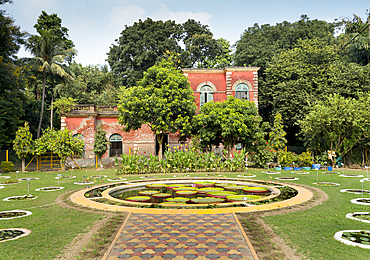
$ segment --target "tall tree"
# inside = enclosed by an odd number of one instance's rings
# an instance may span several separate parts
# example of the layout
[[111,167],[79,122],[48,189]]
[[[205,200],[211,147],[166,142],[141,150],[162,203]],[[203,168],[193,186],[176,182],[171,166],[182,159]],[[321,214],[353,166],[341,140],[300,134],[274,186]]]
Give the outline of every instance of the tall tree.
[[[21,125],[24,112],[23,100],[25,99],[24,91],[26,86],[26,82],[22,74],[22,68],[18,64],[16,55],[21,46],[24,42],[25,33],[21,32],[20,27],[16,26],[13,19],[7,16],[4,10],[0,10],[0,92],[0,149],[6,148],[10,147],[12,138],[14,138],[17,128]],[[0,4],[3,4],[7,2],[11,3],[11,1],[1,1]]]
[[106,132],[103,128],[102,125],[99,125],[96,132],[94,136],[94,153],[97,155],[100,165],[102,165],[101,157],[105,154],[108,149],[108,140],[106,136]]
[[237,99],[232,96],[228,96],[227,100],[220,102],[208,102],[201,108],[200,113],[195,116],[193,122],[193,133],[197,135],[201,140],[202,146],[205,147],[212,145],[218,146],[222,143],[229,152],[237,143],[243,144],[247,148],[251,149],[252,144],[256,142],[261,136],[260,126],[262,119],[258,114],[258,110],[254,103],[246,100]]
[[296,135],[299,131],[299,126],[295,123],[303,119],[304,115],[308,113],[309,105],[323,99],[326,95],[330,94],[337,93],[345,97],[356,97],[358,92],[369,91],[370,81],[368,77],[370,66],[363,67],[356,64],[349,64],[342,62],[338,56],[335,56],[336,50],[334,46],[330,46],[318,39],[311,39],[309,40],[300,40],[294,49],[283,52],[272,58],[266,69],[266,77],[264,85],[260,93],[260,105],[266,107],[270,106],[273,114],[280,113],[284,119],[284,127],[287,133],[288,144],[289,142],[292,146],[296,140]]
[[[218,54],[222,52],[222,46],[213,36],[208,27],[193,20],[189,20],[183,24],[177,24],[173,21],[154,21],[149,18],[144,21],[140,20],[131,26],[125,26],[125,29],[121,32],[121,36],[116,40],[117,44],[110,47],[107,60],[113,72],[121,85],[130,87],[135,85],[143,76],[144,71],[159,62],[165,57],[167,52],[179,53],[180,67],[209,67],[215,63],[214,61]],[[181,46],[186,46],[183,50]]]
[[33,153],[33,149],[34,145],[33,143],[32,136],[28,123],[26,122],[23,127],[19,127],[16,133],[16,136],[13,142],[13,148],[18,156],[22,161],[22,172],[25,172],[25,160],[26,156]]
[[162,148],[163,134],[168,133],[178,133],[182,136],[187,136],[190,132],[190,122],[195,112],[196,106],[194,100],[193,92],[187,79],[180,71],[174,68],[174,63],[170,60],[162,60],[159,65],[155,65],[148,69],[143,78],[136,87],[128,88],[122,87],[119,96],[119,106],[118,104],[119,115],[118,122],[123,125],[125,131],[136,130],[142,127],[143,124],[147,124],[152,131],[157,137],[159,145],[159,158],[162,159]]
[[43,73],[43,78],[42,99],[40,117],[38,129],[37,134],[37,138],[41,137],[40,136],[41,127],[44,110],[45,96],[45,88],[46,80],[49,75],[57,75],[63,78],[73,79],[64,69],[62,63],[68,59],[71,55],[76,54],[76,50],[72,49],[63,49],[64,44],[61,38],[56,36],[55,32],[52,30],[47,30],[40,29],[39,32],[41,40],[36,42],[28,42],[26,48],[35,56],[33,59],[40,67]]

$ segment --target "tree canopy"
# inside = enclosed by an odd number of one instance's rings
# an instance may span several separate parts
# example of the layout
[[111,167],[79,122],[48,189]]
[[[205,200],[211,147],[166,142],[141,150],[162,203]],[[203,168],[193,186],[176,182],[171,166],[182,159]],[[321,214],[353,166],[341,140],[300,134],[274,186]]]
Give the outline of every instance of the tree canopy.
[[[214,39],[212,34],[207,26],[193,20],[189,20],[183,24],[177,24],[173,21],[154,21],[149,18],[144,21],[140,20],[131,26],[125,26],[125,29],[121,32],[121,36],[116,40],[117,44],[110,47],[107,60],[113,72],[116,76],[120,84],[129,87],[134,86],[143,77],[143,73],[152,66],[159,62],[167,52],[176,53],[180,54],[179,58],[181,67],[208,67],[216,65],[214,60],[222,51],[222,46]],[[185,46],[184,50],[181,46]]]
[[158,135],[159,139],[160,149],[159,155],[161,159],[162,140],[160,138],[162,133],[175,133],[179,132],[180,136],[186,136],[190,133],[191,119],[195,113],[196,107],[194,100],[193,92],[187,79],[180,71],[175,68],[172,60],[162,60],[158,65],[154,65],[145,72],[143,77],[136,86],[130,88],[122,87],[119,93],[119,103],[118,107],[119,115],[118,122],[124,126],[124,130],[127,131],[139,129],[143,124],[147,124],[154,134]]

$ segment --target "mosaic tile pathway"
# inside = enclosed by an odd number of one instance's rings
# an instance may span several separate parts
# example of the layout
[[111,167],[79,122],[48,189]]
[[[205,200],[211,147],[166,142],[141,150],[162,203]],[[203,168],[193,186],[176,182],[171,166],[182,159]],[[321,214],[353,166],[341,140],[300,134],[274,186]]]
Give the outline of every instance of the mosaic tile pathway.
[[128,219],[123,225],[108,251],[102,260],[128,259],[216,259],[258,259],[248,239],[240,228],[237,220],[234,214],[191,215],[173,215],[151,214],[130,214]]

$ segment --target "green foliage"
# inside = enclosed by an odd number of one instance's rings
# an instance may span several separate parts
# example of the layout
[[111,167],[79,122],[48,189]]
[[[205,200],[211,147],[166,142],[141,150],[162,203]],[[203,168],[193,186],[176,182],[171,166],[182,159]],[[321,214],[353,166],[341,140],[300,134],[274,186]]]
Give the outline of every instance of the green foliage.
[[61,98],[54,101],[53,105],[58,112],[61,113],[68,113],[75,107],[76,103],[76,99],[74,99],[70,97],[61,97]]
[[[183,24],[177,24],[173,21],[155,21],[148,18],[144,21],[135,22],[132,26],[126,26],[118,40],[116,45],[111,46],[109,51],[107,60],[113,72],[120,81],[119,83],[124,86],[129,87],[135,86],[139,80],[143,77],[144,72],[154,65],[164,57],[166,52],[178,53],[180,62],[182,68],[195,66],[203,68],[213,66],[219,63],[214,61],[225,58],[226,53],[222,51],[221,43],[214,39],[208,27],[193,20],[189,20]],[[180,46],[185,45],[185,50]]]
[[347,153],[357,144],[361,141],[370,137],[370,116],[368,107],[370,106],[370,96],[366,94],[357,99],[353,98],[347,98],[337,95],[330,95],[323,101],[311,106],[310,111],[303,120],[299,121],[304,137],[305,145],[313,150],[327,151],[328,150],[336,152],[337,156],[343,156]]
[[30,132],[30,130],[28,122],[26,122],[23,127],[19,127],[16,133],[16,137],[13,141],[13,148],[20,159],[25,157],[29,154],[33,153],[33,149],[34,145],[32,139],[32,135]]
[[356,64],[347,64],[339,61],[337,56],[334,57],[335,51],[334,47],[328,45],[317,39],[311,40],[299,40],[295,48],[291,50],[283,52],[273,57],[266,70],[266,80],[261,88],[260,97],[260,105],[264,107],[270,107],[273,113],[280,113],[284,121],[284,126],[289,136],[291,143],[299,131],[298,121],[303,119],[309,110],[310,104],[314,104],[317,100],[323,100],[326,95],[333,93],[337,93],[347,97],[355,97],[358,91],[366,90],[365,86],[369,86],[370,81],[367,76],[369,72],[369,68],[360,66]]
[[286,136],[286,132],[283,129],[283,121],[281,116],[279,113],[275,115],[274,119],[274,123],[272,128],[270,132],[269,133],[269,143],[277,150],[283,149],[285,146],[287,141],[285,137]]
[[310,150],[309,150],[305,152],[304,152],[299,155],[298,156],[298,166],[307,167],[311,167],[312,163],[312,154]]
[[61,163],[64,171],[65,159],[69,156],[77,155],[83,152],[84,146],[83,141],[77,138],[72,137],[71,132],[67,129],[58,131],[54,130],[47,129],[40,138],[35,141],[35,153],[38,155],[42,155],[48,152],[56,153],[61,159]]
[[331,24],[324,21],[314,20],[310,20],[306,15],[302,15],[299,21],[292,23],[285,21],[274,25],[265,24],[260,26],[255,23],[253,27],[249,27],[243,34],[241,38],[236,44],[235,59],[234,61],[236,66],[254,66],[261,67],[263,72],[267,65],[275,55],[286,50],[293,49],[296,43],[300,40],[318,38],[326,42],[333,42],[334,38],[334,24]]
[[105,154],[108,149],[108,144],[109,144],[108,140],[106,136],[106,132],[103,128],[102,125],[99,125],[96,132],[94,136],[94,150],[93,148],[94,153],[98,156],[99,159]]
[[269,142],[266,142],[263,140],[259,141],[257,141],[252,150],[249,154],[250,156],[249,161],[250,159],[253,163],[255,167],[266,167],[266,164],[272,162],[277,153],[276,148],[272,146]]
[[7,173],[7,172],[11,172],[14,167],[14,164],[10,161],[2,161],[1,163],[1,167],[3,171]]
[[179,131],[180,136],[188,136],[190,132],[190,122],[195,112],[196,107],[192,90],[186,77],[179,71],[175,69],[172,60],[163,60],[159,65],[155,65],[147,70],[143,78],[136,87],[126,88],[122,87],[119,94],[119,103],[118,107],[119,115],[118,122],[123,125],[125,131],[136,130],[140,128],[143,124],[147,124],[154,134],[171,133],[175,133]]
[[203,147],[214,145],[217,146],[222,143],[226,149],[230,150],[238,143],[242,143],[245,147],[249,147],[262,135],[260,127],[262,120],[258,114],[257,109],[254,103],[245,100],[237,99],[231,96],[228,96],[227,100],[220,102],[207,102],[201,109],[199,114],[194,117],[193,124],[193,133],[201,139],[201,143]]
[[294,161],[296,163],[298,158],[297,158],[296,154],[288,151],[289,152],[283,151],[285,150],[280,150],[279,153],[279,161],[282,167],[291,167]]

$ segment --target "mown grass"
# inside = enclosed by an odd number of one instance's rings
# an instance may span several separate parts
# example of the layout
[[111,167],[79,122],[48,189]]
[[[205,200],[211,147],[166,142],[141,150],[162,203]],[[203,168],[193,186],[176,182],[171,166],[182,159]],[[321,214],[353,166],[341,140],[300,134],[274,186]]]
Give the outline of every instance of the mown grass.
[[[19,178],[36,177],[40,179],[30,181],[30,194],[39,196],[36,200],[7,202],[1,200],[7,197],[27,194],[27,181],[12,185],[7,185],[4,189],[0,189],[0,211],[18,209],[29,210],[33,212],[31,216],[9,220],[0,220],[0,229],[9,228],[26,228],[32,231],[30,235],[17,240],[0,243],[0,259],[53,259],[80,233],[87,232],[88,228],[104,216],[98,212],[86,212],[62,207],[55,203],[56,198],[63,193],[85,187],[73,184],[77,181],[82,181],[84,176],[98,175],[102,171],[93,169],[73,170],[76,179],[61,179],[59,184],[66,188],[59,191],[34,191],[38,188],[52,186],[57,186],[58,182],[55,178],[60,172],[39,172],[19,173]],[[311,259],[370,259],[370,250],[348,246],[334,240],[333,236],[337,231],[351,229],[370,229],[370,224],[344,218],[347,213],[359,211],[369,211],[370,207],[350,203],[351,199],[361,197],[361,195],[340,192],[340,189],[361,189],[360,178],[347,178],[336,175],[319,173],[319,182],[323,181],[340,183],[340,186],[319,186],[311,184],[317,179],[316,171],[311,171],[310,175],[301,175],[283,171],[283,176],[298,177],[298,181],[284,181],[291,183],[298,183],[316,187],[326,192],[329,196],[329,200],[323,204],[307,210],[287,214],[264,217],[265,222],[274,228],[275,232],[289,241],[290,245],[300,253]],[[261,173],[262,169],[249,169],[247,173],[252,173],[258,176],[252,179],[273,180],[279,175],[269,175],[265,173]],[[112,178],[117,177],[113,168],[103,169],[102,174]],[[366,178],[366,171],[356,170],[344,170],[349,174],[363,174]],[[138,179],[152,175],[141,175],[123,176],[129,180]],[[228,177],[236,177],[239,173],[220,173]],[[180,176],[176,174],[157,174],[158,177]],[[193,173],[192,176],[204,177],[207,173]],[[370,189],[370,182],[364,182],[364,189]],[[15,178],[16,173],[2,174]],[[61,174],[70,175],[70,171]],[[366,192],[363,197],[370,197]]]

